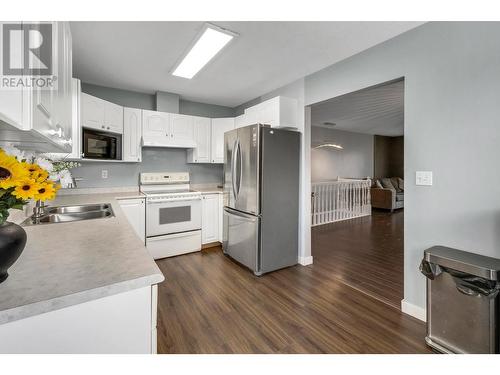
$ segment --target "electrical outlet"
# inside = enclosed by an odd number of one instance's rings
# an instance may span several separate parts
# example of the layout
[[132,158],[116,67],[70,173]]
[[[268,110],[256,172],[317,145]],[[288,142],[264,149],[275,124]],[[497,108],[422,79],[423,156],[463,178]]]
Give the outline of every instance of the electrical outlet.
[[433,184],[433,176],[432,171],[416,171],[416,185],[423,186],[432,186]]
[[108,177],[108,170],[102,170],[102,175],[101,173],[102,179],[107,179]]

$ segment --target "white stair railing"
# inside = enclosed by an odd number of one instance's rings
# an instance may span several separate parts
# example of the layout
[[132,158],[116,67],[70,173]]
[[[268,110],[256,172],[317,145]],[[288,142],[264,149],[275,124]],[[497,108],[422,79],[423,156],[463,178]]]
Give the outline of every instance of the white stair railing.
[[362,180],[346,179],[340,179],[337,181],[317,182],[312,184],[312,226],[320,225],[353,218],[371,215],[371,202],[370,195],[371,179]]

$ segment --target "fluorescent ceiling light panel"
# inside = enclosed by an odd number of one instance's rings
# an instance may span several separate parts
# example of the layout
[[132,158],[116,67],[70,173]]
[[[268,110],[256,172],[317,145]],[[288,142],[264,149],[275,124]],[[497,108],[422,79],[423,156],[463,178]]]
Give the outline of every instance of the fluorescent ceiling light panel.
[[193,78],[206,64],[236,36],[236,34],[217,27],[213,25],[207,24],[197,40],[192,47],[173,72],[173,75],[189,79]]

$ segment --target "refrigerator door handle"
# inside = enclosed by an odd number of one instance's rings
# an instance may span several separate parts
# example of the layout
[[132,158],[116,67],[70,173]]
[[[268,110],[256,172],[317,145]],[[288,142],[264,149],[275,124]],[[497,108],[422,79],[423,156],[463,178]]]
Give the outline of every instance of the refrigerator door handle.
[[241,186],[243,174],[243,163],[241,149],[241,145],[239,139],[237,147],[238,153],[237,152],[238,157],[239,173],[238,172],[239,177],[237,191],[238,197],[239,197]]
[[224,211],[230,215],[232,215],[240,217],[245,219],[249,219],[251,221],[257,221],[259,218],[259,216],[249,214],[241,212],[241,211],[234,210],[230,208],[226,207],[224,207]]
[[232,193],[235,200],[236,202],[237,198],[236,183],[235,178],[236,174],[235,170],[236,168],[235,157],[237,145],[238,140],[235,140],[232,151],[231,158],[231,177]]

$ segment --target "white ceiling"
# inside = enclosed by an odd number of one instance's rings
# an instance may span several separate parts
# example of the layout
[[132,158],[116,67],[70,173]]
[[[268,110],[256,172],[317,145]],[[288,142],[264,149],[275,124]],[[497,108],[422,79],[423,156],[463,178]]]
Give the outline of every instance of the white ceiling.
[[422,24],[421,22],[214,22],[218,25],[238,33],[239,37],[230,44],[191,80],[172,76],[170,72],[203,26],[203,22],[72,22],[74,75],[85,82],[111,87],[147,93],[165,91],[179,94],[185,99],[234,107],[323,68]]
[[[391,136],[400,136],[404,134],[404,81],[398,81],[396,82],[362,90],[325,101],[312,106],[311,115],[311,122],[312,126],[320,126],[328,128],[354,132],[368,134]],[[325,124],[325,122],[330,123],[334,123],[336,125]]]

